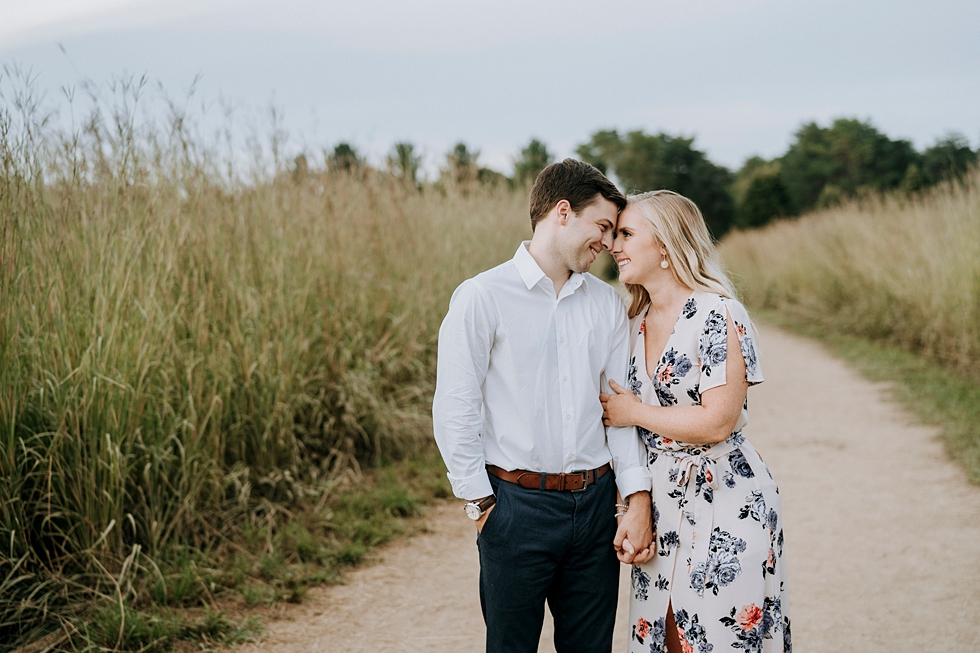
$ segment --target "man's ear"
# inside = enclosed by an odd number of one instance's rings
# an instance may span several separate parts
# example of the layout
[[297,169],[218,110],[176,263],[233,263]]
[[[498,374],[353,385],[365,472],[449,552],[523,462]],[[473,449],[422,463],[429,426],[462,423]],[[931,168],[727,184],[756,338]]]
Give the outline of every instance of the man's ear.
[[563,226],[567,223],[568,219],[574,214],[568,201],[562,198],[556,205],[554,209],[558,223]]

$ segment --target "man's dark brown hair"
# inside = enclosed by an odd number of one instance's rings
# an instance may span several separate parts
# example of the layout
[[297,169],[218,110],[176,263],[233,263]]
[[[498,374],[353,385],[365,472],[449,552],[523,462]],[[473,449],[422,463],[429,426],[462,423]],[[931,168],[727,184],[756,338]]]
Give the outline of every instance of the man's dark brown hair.
[[596,202],[600,196],[617,205],[619,211],[623,210],[627,203],[625,196],[595,167],[587,163],[569,158],[549,165],[537,176],[530,194],[530,217],[533,232],[537,224],[560,200],[567,200],[573,212],[577,213]]

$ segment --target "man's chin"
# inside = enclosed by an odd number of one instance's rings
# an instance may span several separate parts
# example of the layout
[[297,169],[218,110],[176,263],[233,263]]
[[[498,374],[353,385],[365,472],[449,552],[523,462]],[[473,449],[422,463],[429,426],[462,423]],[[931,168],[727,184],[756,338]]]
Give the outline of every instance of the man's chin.
[[598,259],[598,254],[593,254],[590,249],[589,253],[584,256],[582,261],[578,264],[581,269],[574,270],[579,273],[584,273],[589,272],[591,267]]

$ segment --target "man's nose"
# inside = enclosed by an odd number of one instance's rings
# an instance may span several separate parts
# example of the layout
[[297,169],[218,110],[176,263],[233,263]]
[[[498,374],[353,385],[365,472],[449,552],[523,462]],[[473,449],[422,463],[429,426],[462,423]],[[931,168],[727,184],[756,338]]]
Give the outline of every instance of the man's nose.
[[602,241],[603,247],[607,250],[611,251],[613,247],[614,243],[614,235],[611,233],[607,233],[603,235]]

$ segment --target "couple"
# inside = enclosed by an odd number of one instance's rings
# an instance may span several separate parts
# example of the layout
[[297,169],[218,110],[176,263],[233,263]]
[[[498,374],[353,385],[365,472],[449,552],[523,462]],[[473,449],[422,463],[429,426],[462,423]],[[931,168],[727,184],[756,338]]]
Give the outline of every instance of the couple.
[[[699,209],[689,200],[668,190],[624,197],[599,170],[570,158],[547,167],[537,178],[530,194],[532,239],[520,245],[513,259],[460,284],[439,332],[437,383],[433,407],[434,431],[455,495],[465,500],[464,513],[476,523],[480,563],[480,593],[489,653],[537,652],[546,600],[555,620],[555,646],[558,653],[608,653],[612,647],[620,563],[631,564],[630,652],[791,651],[779,496],[768,468],[741,432],[747,421],[746,388],[762,381],[753,327],[721,265]],[[632,301],[627,311],[614,288],[586,272],[604,247],[612,252]]]

